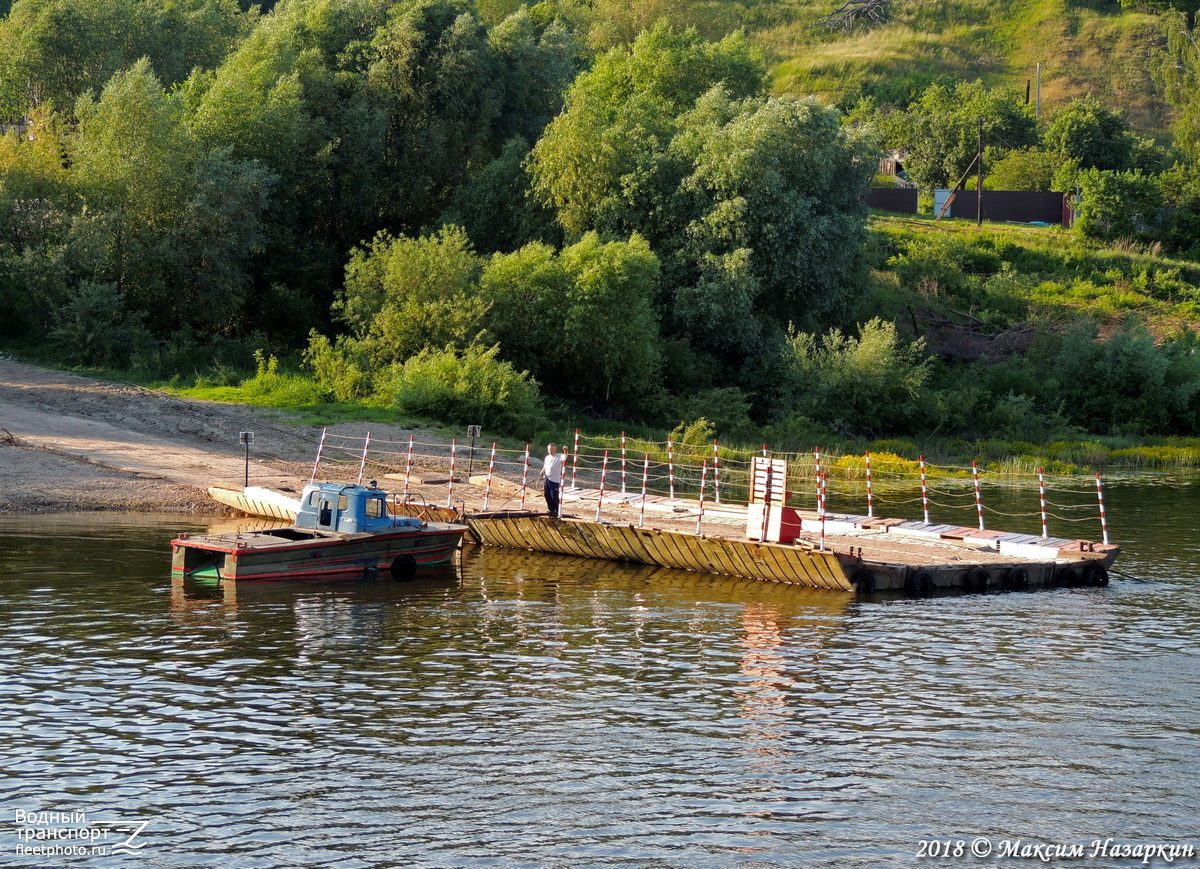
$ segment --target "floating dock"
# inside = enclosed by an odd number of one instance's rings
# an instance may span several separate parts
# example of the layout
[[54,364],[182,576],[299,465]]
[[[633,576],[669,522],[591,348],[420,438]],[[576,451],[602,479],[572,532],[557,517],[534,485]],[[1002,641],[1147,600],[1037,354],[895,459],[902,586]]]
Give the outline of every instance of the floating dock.
[[[1042,535],[984,529],[978,468],[972,467],[979,528],[930,522],[924,459],[920,464],[924,521],[829,512],[826,508],[825,477],[820,475],[820,453],[816,453],[817,510],[791,507],[792,466],[783,458],[752,456],[738,470],[727,457],[718,465],[717,444],[713,443],[713,497],[705,500],[706,461],[699,479],[698,497],[676,497],[677,467],[667,441],[669,493],[648,491],[650,456],[644,458],[641,492],[627,482],[624,437],[621,444],[620,491],[604,492],[610,453],[605,449],[602,462],[575,477],[581,453],[577,434],[569,479],[562,490],[563,516],[524,509],[526,501],[541,505],[531,483],[529,448],[509,461],[508,470],[520,472],[520,483],[495,472],[497,448],[493,445],[486,475],[455,479],[455,447],[452,443],[448,457],[415,455],[413,438],[407,449],[371,466],[392,490],[390,511],[435,522],[461,522],[469,527],[468,539],[483,545],[611,560],[855,593],[891,592],[920,594],[949,589],[977,590],[1108,584],[1108,571],[1120,554],[1120,546],[1047,534],[1047,501],[1043,476],[1039,473]],[[246,514],[290,520],[298,500],[284,492],[231,486],[210,488],[212,497]],[[739,472],[746,503],[721,501],[718,467],[728,488]],[[366,442],[348,465],[362,475],[369,462]],[[1100,523],[1107,541],[1099,476],[1095,483]],[[866,464],[866,502],[872,506],[869,455]],[[317,475],[326,441],[324,435],[312,476]]]

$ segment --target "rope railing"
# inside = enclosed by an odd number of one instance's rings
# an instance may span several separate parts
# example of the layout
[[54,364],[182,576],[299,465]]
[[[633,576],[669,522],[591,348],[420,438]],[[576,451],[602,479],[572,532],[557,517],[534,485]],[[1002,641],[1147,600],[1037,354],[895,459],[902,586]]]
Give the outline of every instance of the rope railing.
[[[915,462],[889,454],[837,455],[818,449],[805,453],[773,453],[765,444],[762,450],[734,449],[706,440],[703,444],[650,440],[629,435],[589,436],[576,431],[563,438],[564,491],[597,490],[603,476],[609,503],[641,500],[643,522],[646,499],[661,498],[697,503],[703,492],[707,513],[747,504],[752,498],[754,458],[785,459],[788,472],[783,480],[786,506],[822,512],[821,481],[828,492],[836,489],[838,503],[854,513],[875,516],[920,504],[922,519],[938,524],[937,514],[985,527],[986,517],[1043,518],[1043,536],[1047,536],[1046,521],[1081,523],[1101,521],[1101,532],[1108,533],[1102,519],[1103,495],[1099,475],[1094,488],[1072,475],[1001,472],[984,467]],[[524,506],[536,487],[544,453],[535,446],[476,445],[473,456],[469,445],[419,440],[414,435],[396,442],[369,436],[337,435],[325,432],[313,473],[324,478],[403,480],[405,497],[418,481],[443,480],[453,494],[449,479],[453,451],[454,475],[487,478],[488,504],[507,504],[518,498]],[[989,492],[1035,487],[1039,485],[1039,499],[1025,513],[1002,510],[989,503]],[[489,487],[496,476],[523,483],[501,492]]]

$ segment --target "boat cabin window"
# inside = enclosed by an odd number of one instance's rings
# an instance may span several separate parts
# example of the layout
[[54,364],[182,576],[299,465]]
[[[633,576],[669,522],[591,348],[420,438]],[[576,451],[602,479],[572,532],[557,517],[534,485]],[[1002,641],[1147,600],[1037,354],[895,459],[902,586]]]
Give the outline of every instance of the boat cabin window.
[[319,526],[330,527],[333,521],[332,502],[327,500],[321,500],[318,522]]
[[317,506],[319,498],[321,493],[317,490],[314,490],[309,493],[308,504],[310,506]]
[[365,509],[366,517],[370,519],[379,519],[384,517],[385,513],[385,502],[383,498],[379,497],[371,497],[366,500]]
[[344,511],[348,509],[348,496],[344,495],[339,496],[338,509],[340,511]]

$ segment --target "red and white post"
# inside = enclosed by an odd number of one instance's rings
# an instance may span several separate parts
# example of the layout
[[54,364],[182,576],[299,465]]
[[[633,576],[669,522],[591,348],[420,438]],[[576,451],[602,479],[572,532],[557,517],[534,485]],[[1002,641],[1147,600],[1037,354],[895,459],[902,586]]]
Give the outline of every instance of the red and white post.
[[1102,541],[1104,545],[1109,545],[1109,537],[1107,527],[1101,480],[1100,474],[1096,472],[1096,481],[1100,520],[1102,532]]
[[923,520],[925,524],[930,524],[928,493],[926,477],[926,467],[923,455],[919,457],[921,489],[923,512]]
[[489,462],[485,488],[485,494],[482,506],[482,511],[487,511],[489,505],[496,454],[496,442],[493,441]]
[[608,461],[609,459],[609,451],[605,450],[602,463],[602,467],[597,504],[596,519],[597,522],[601,521],[601,512],[604,493]]
[[760,542],[766,543],[769,530],[769,512],[771,504],[772,486],[772,470],[769,462],[766,467],[764,482],[763,516],[760,537]]
[[669,487],[669,498],[675,499],[675,480],[673,458],[673,443],[671,437],[668,436],[667,444]]
[[704,498],[707,475],[707,460],[702,465],[702,474],[699,492],[699,504],[696,531],[697,536],[701,533],[701,529],[703,517],[704,505]]
[[1039,467],[1038,474],[1039,490],[1041,525],[1042,529],[1041,536],[1046,539],[1048,535],[1046,500],[1044,477],[1043,469]]
[[714,439],[713,443],[714,473],[714,487],[715,503],[720,504],[720,480],[719,471],[720,467],[718,447],[718,441]]
[[820,532],[820,550],[825,552],[826,526],[826,518],[827,512],[826,508],[827,486],[827,474],[822,472],[820,482],[821,501],[820,514],[820,519],[821,523]]
[[621,492],[623,496],[627,491],[627,463],[626,440],[626,434],[623,430],[621,434]]
[[819,514],[822,510],[822,496],[821,473],[821,463],[820,450],[819,446],[814,446],[815,473],[815,479],[817,503],[817,510]]
[[456,453],[456,439],[452,439],[449,470],[448,487],[448,495],[446,505],[448,508],[452,506],[452,501]]
[[[576,489],[576,483],[579,449],[579,429],[577,427],[574,433],[574,450],[572,458],[572,462],[571,485],[572,489]],[[565,459],[564,457],[564,472],[565,470]],[[565,472],[564,479],[565,481]]]
[[524,454],[523,463],[523,470],[521,488],[521,495],[520,508],[523,512],[526,508],[527,485],[530,455],[530,444],[527,443]]
[[327,427],[324,428],[320,439],[312,472],[310,479],[310,483],[314,483],[323,451],[323,448],[327,434]]
[[870,458],[869,451],[865,451],[865,458],[866,488],[868,512],[868,518],[873,518],[873,503],[872,480]]
[[360,462],[360,469],[356,480],[356,484],[361,485],[365,470],[365,466],[367,458],[371,436],[371,432],[368,432],[365,438],[363,451]]
[[410,491],[410,481],[413,464],[414,435],[410,434],[410,436],[407,453],[404,485],[403,494],[405,500],[407,501]]
[[972,466],[973,480],[978,519],[979,530],[985,530],[985,525],[981,496],[980,484],[978,470],[976,461],[972,461]]
[[644,523],[648,484],[649,460],[648,453],[644,453],[643,480],[642,479],[641,502],[638,527],[643,527]]

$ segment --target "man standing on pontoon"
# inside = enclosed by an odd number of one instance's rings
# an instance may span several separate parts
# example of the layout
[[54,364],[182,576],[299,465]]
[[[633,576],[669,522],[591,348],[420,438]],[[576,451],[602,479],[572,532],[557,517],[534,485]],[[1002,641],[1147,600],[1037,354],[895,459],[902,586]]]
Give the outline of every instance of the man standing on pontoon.
[[560,516],[560,491],[565,469],[565,456],[558,454],[556,444],[550,443],[547,447],[547,452],[540,475],[544,480],[544,494],[549,514],[555,517]]

